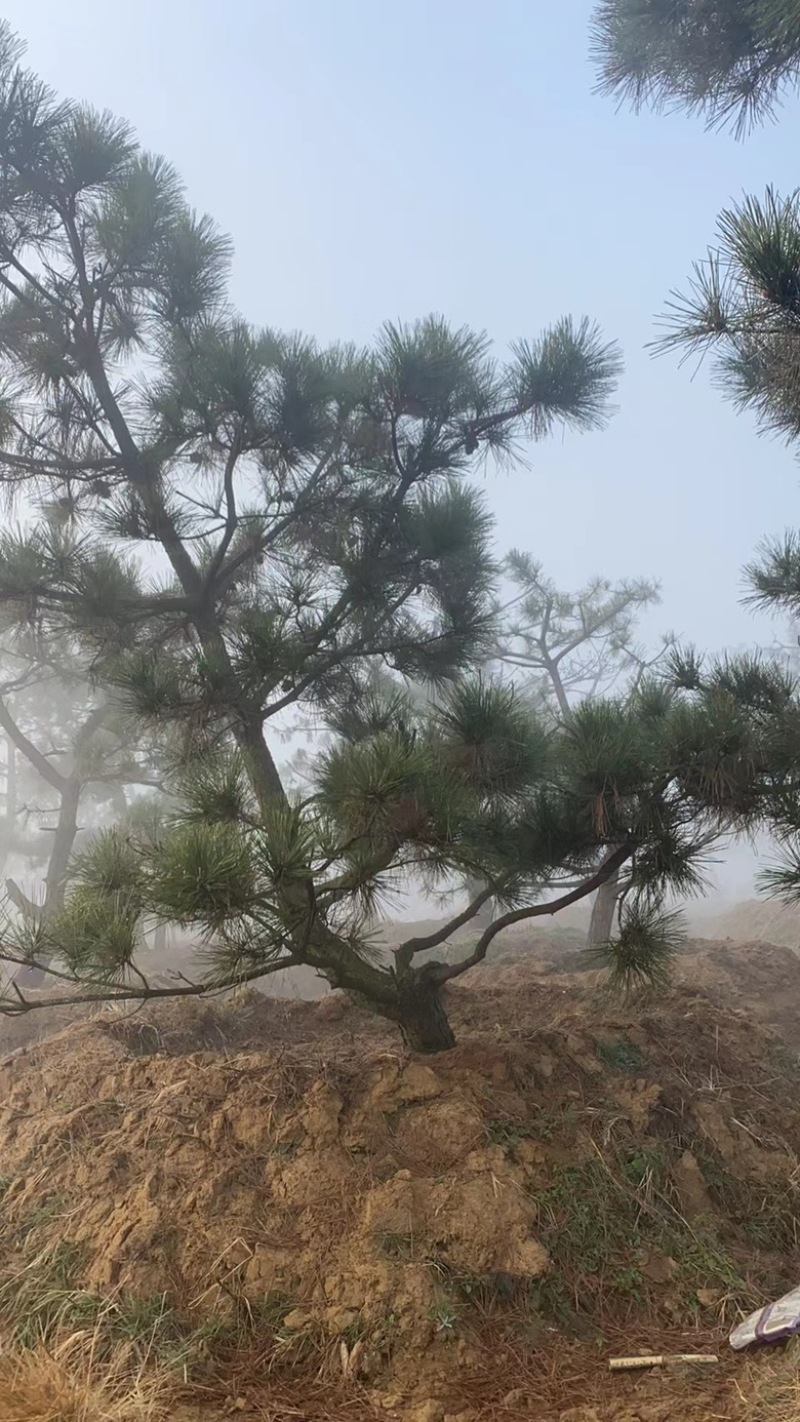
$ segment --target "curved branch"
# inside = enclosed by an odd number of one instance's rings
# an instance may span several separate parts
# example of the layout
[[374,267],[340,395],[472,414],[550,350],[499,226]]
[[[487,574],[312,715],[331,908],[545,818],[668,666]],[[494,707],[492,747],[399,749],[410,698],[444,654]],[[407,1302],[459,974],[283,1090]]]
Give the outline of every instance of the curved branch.
[[448,965],[439,965],[434,978],[439,985],[458,977],[485,959],[489,947],[495,936],[505,928],[527,919],[542,916],[552,916],[589,895],[606,882],[633,853],[633,845],[626,843],[609,855],[594,875],[570,892],[555,900],[508,912],[487,927],[471,954],[459,963]]
[[413,957],[420,953],[439,946],[460,928],[473,919],[483,905],[494,896],[496,890],[493,885],[487,885],[467,906],[463,911],[435,932],[425,936],[421,936],[407,940],[395,950],[396,964],[401,969],[409,966]]
[[[25,997],[21,990],[14,983],[15,999],[0,996],[0,1016],[17,1016],[45,1008],[132,1001],[141,1002],[166,998],[212,996],[293,966],[295,961],[290,958],[237,974],[230,974],[220,981],[212,983],[196,983],[186,982],[181,986],[162,988],[147,986],[136,987],[132,986],[114,990],[80,993],[34,1000]],[[37,969],[51,976],[66,976],[53,971],[51,965],[13,957],[0,952],[0,960],[18,966]]]
[[17,724],[7,707],[4,700],[0,696],[0,724],[16,747],[26,758],[40,776],[44,780],[60,793],[64,792],[68,779],[60,773],[25,734]]

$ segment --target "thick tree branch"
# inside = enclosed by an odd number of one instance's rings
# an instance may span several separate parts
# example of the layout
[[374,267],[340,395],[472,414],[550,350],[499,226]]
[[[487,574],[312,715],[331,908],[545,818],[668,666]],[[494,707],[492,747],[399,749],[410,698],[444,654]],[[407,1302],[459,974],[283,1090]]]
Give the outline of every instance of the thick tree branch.
[[[149,617],[176,613],[188,614],[194,605],[190,598],[168,594],[119,599],[118,608],[133,617]],[[85,599],[82,593],[63,590],[44,583],[32,583],[23,591],[16,589],[3,589],[0,580],[0,599],[5,602],[18,602],[27,603],[32,599],[53,603],[56,608],[67,607],[80,608]]]
[[414,956],[425,951],[438,947],[462,927],[473,919],[483,905],[495,895],[496,889],[494,885],[487,885],[467,906],[464,910],[436,931],[426,936],[421,936],[407,940],[395,950],[396,968],[401,971],[409,967]]
[[62,795],[67,786],[68,778],[60,773],[25,734],[17,724],[1,696],[0,698],[0,726],[4,729],[11,740],[42,778]]
[[[10,469],[19,471],[20,481],[27,481],[32,477],[67,477],[92,481],[97,475],[107,475],[119,469],[119,458],[84,458],[77,460],[54,453],[47,458],[36,459],[28,455],[18,455],[4,449],[0,449],[0,467],[6,466]],[[25,438],[32,440],[31,432],[25,431]]]
[[66,209],[62,214],[64,229],[70,245],[82,303],[82,337],[76,352],[90,381],[123,460],[127,477],[139,491],[148,514],[157,530],[164,550],[187,595],[196,599],[202,594],[202,583],[197,568],[185,547],[156,485],[153,466],[137,443],[110,384],[93,319],[96,296],[88,277],[83,246],[74,213]]
[[576,889],[556,900],[511,911],[502,916],[487,927],[470,955],[459,963],[439,966],[436,972],[436,980],[440,985],[458,977],[485,959],[489,947],[495,936],[509,926],[535,917],[552,916],[589,895],[606,882],[631,855],[634,847],[626,843],[608,856],[597,872]]
[[551,658],[549,653],[543,650],[542,659],[543,668],[550,679],[560,712],[565,721],[569,721],[571,716],[571,706],[559,670],[558,663]]

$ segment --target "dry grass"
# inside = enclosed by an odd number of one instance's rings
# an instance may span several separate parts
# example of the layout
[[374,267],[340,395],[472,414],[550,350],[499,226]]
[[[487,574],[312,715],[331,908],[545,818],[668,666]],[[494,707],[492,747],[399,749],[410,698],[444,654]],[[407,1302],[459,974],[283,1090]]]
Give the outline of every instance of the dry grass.
[[99,1360],[96,1335],[79,1333],[54,1346],[40,1345],[31,1349],[12,1352],[0,1357],[0,1422],[164,1422],[174,1391],[174,1381],[164,1373],[140,1363],[131,1365],[130,1350],[119,1350],[111,1359]]
[[765,1356],[763,1352],[756,1357],[740,1389],[746,1402],[746,1416],[749,1422],[800,1422],[800,1342],[794,1340],[774,1358]]

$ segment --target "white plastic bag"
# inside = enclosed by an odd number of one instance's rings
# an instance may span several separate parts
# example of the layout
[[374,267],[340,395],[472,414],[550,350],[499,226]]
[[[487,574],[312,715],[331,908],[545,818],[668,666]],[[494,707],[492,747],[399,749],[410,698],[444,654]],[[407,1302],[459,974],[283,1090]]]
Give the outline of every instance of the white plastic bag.
[[736,1350],[740,1350],[755,1343],[765,1343],[778,1341],[786,1338],[800,1331],[800,1286],[774,1302],[753,1313],[731,1332],[729,1340],[731,1347]]

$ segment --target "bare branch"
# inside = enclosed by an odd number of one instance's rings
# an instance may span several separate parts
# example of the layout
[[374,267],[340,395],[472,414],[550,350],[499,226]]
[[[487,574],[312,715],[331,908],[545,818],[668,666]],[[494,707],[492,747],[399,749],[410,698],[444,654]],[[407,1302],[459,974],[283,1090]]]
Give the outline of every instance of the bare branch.
[[61,794],[66,788],[69,779],[61,774],[41,752],[21,729],[11,714],[4,700],[0,696],[0,724],[16,747],[25,757],[43,779]]
[[483,961],[494,937],[504,929],[516,923],[540,916],[552,916],[588,896],[614,875],[615,871],[633,854],[633,846],[627,843],[611,853],[595,874],[574,890],[555,900],[511,911],[502,916],[487,927],[470,955],[459,963],[439,966],[435,979],[441,984],[456,978]]
[[451,937],[455,932],[473,919],[485,903],[495,895],[496,889],[493,884],[487,886],[468,904],[466,908],[437,931],[426,936],[421,936],[407,940],[395,950],[397,968],[402,969],[409,966],[413,957],[420,953],[437,947]]
[[238,526],[238,518],[234,482],[235,472],[241,449],[240,442],[237,437],[233,442],[226,461],[223,482],[226,516],[223,534],[211,560],[206,576],[206,589],[211,590],[224,561],[228,549]]
[[[285,969],[293,964],[293,958],[288,958],[248,970],[243,973],[232,973],[215,983],[187,983],[181,986],[161,988],[149,986],[124,987],[111,991],[107,989],[93,992],[78,992],[74,994],[33,1000],[25,997],[15,983],[10,984],[15,992],[15,1000],[0,995],[0,1016],[17,1016],[46,1008],[64,1007],[132,1001],[143,1002],[169,998],[214,996]],[[37,969],[52,976],[62,976],[70,982],[76,979],[54,972],[50,964],[14,957],[0,951],[0,960],[19,966]]]

